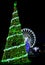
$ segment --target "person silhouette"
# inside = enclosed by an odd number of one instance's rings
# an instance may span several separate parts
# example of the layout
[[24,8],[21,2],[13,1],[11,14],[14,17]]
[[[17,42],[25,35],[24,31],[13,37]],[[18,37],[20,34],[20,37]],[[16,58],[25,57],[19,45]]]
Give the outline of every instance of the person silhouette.
[[27,36],[25,39],[25,45],[26,53],[28,53],[28,58],[30,61],[30,52],[31,50],[29,40]]
[[25,44],[26,52],[29,53],[30,48],[30,44],[27,36],[25,39]]

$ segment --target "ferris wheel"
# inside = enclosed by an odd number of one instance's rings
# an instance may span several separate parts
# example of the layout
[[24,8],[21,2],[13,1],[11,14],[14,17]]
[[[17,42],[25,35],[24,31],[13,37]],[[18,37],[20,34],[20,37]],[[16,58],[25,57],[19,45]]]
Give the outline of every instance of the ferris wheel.
[[29,37],[28,38],[28,41],[30,45],[30,48],[33,48],[36,42],[36,35],[35,34],[31,29],[27,28],[23,28],[21,31],[23,32],[24,41],[25,43],[25,38]]

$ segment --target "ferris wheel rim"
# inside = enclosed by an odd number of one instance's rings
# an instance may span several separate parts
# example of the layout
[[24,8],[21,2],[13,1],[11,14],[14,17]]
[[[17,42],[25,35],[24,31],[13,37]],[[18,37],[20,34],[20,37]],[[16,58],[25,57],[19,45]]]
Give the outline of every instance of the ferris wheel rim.
[[30,30],[32,29],[26,28],[24,28],[20,31],[24,32],[22,31],[27,31],[27,29],[30,33],[31,31],[31,35],[32,34],[34,38],[34,42],[32,46],[30,46],[31,48],[34,47],[34,46],[36,42],[36,36],[34,32],[35,31]]

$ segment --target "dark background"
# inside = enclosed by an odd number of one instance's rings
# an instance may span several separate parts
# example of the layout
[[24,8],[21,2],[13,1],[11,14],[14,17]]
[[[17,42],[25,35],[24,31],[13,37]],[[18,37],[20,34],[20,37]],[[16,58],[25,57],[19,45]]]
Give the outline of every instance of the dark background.
[[[42,49],[44,49],[43,45],[45,44],[45,25],[44,21],[45,23],[44,16],[44,3],[42,2],[36,1],[34,2],[30,0],[31,1],[27,0],[20,0],[22,1],[18,0],[17,2],[17,6],[19,13],[20,21],[23,29],[24,28],[29,28],[33,30],[35,32],[37,40],[36,42],[36,46],[38,46]],[[10,21],[12,17],[13,7],[13,3],[16,1],[14,0],[0,0],[0,58],[1,56],[0,60],[1,60],[3,53],[3,51],[5,47],[6,42],[6,38],[8,35],[9,28],[10,24]],[[36,2],[36,3],[35,4],[35,2]]]

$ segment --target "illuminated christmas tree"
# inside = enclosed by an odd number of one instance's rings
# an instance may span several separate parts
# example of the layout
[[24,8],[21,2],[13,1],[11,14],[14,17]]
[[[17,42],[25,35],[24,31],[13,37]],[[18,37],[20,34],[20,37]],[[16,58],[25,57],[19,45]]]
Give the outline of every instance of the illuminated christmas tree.
[[21,30],[21,25],[19,19],[17,7],[17,3],[18,2],[14,3],[14,12],[12,13],[12,17],[9,29],[8,37],[6,39],[6,43],[3,55],[1,62],[15,63],[21,63],[30,62],[28,59],[28,54],[25,49],[25,45],[22,31]]

